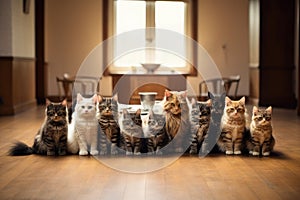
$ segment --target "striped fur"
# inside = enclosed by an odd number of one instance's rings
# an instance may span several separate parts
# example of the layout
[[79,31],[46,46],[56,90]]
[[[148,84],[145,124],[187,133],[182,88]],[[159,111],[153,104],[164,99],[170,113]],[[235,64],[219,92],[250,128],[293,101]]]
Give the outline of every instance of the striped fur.
[[244,135],[246,127],[246,116],[245,97],[243,97],[238,101],[232,101],[229,97],[225,97],[225,106],[223,115],[221,121],[221,134],[218,141],[218,145],[221,151],[225,151],[226,154],[241,154],[243,147],[243,143]]
[[118,123],[118,104],[117,95],[115,95],[111,98],[106,98],[100,97],[100,102],[99,102],[97,118],[101,129],[100,136],[100,155],[106,155],[110,148],[110,154],[113,155],[118,154],[118,148],[117,146],[119,142],[120,136],[120,131]]
[[263,155],[264,156],[269,156],[275,144],[275,140],[272,134],[272,126],[271,122],[272,116],[272,107],[268,107],[267,109],[263,110],[264,109],[259,109],[255,106],[253,107],[252,120],[250,126],[250,138],[247,142],[247,147],[249,151],[249,153],[255,156]]
[[156,114],[152,111],[150,111],[149,114],[147,124],[146,132],[147,144],[147,148],[148,154],[154,154],[161,155],[162,153],[161,149],[166,145],[168,144],[169,140],[165,127],[165,115],[161,114]]
[[141,111],[140,109],[135,112],[137,113],[131,114],[125,109],[124,109],[122,113],[122,116],[120,120],[121,137],[122,143],[121,145],[126,152],[126,155],[132,155],[132,154],[136,155],[140,155],[141,153],[142,142],[143,136],[142,124],[141,115]]
[[211,102],[211,98],[205,102],[198,102],[193,98],[189,104],[190,120],[192,138],[191,139],[190,154],[197,154],[201,146],[204,152],[205,151],[207,150],[207,145],[205,142],[203,143],[204,139],[207,138],[207,135],[210,123]]
[[38,154],[51,156],[56,155],[65,155],[67,151],[67,144],[68,122],[68,116],[67,101],[65,100],[60,103],[54,103],[47,100],[46,104],[47,104],[45,112],[45,120],[42,126],[35,137],[33,146],[31,148],[22,142],[18,142],[10,149],[9,153],[14,156],[23,155]]

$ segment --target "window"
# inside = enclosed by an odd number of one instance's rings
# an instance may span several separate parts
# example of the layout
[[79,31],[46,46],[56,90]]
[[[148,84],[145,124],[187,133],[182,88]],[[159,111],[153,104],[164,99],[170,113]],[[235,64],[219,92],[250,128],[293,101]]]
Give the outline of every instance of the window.
[[[192,38],[192,24],[191,26],[192,18],[192,0],[181,0],[173,1],[169,0],[161,1],[148,0],[144,1],[130,0],[115,0],[108,6],[109,10],[108,17],[111,19],[107,22],[109,35],[116,35],[137,29],[143,29],[153,27],[157,29],[165,29],[177,32],[182,35],[186,35]],[[152,34],[146,33],[144,35],[144,46],[147,48],[141,49],[137,49],[120,56],[121,57],[114,57],[115,59],[111,66],[116,70],[123,70],[125,71],[133,67],[138,69],[141,68],[141,63],[160,63],[161,65],[160,70],[170,70],[170,68],[181,71],[187,70],[189,69],[188,64],[184,59],[167,51],[156,48],[157,42],[160,41],[160,36],[156,30]],[[182,47],[184,53],[187,53],[187,45],[185,39],[181,38],[175,42]],[[114,46],[112,51],[117,52],[119,48],[122,48],[117,38],[114,42]]]

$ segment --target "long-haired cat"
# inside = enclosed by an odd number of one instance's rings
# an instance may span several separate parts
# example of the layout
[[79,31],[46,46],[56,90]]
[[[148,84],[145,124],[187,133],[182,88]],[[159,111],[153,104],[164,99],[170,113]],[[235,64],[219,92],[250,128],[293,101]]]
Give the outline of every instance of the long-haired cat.
[[175,152],[180,153],[184,152],[184,148],[189,142],[189,130],[190,132],[189,123],[189,111],[186,98],[187,96],[187,91],[173,91],[165,90],[165,96],[163,102],[163,107],[165,112],[166,120],[166,131],[169,137],[171,138],[174,149]]
[[165,115],[163,114],[159,114],[155,113],[151,110],[150,109],[148,116],[147,124],[146,127],[145,134],[147,149],[148,154],[155,154],[160,155],[162,154],[162,150],[161,150],[164,146],[168,144],[169,140],[169,138],[166,132],[165,125],[166,125],[165,120]]
[[51,102],[47,99],[46,101],[45,118],[44,122],[41,127],[34,139],[34,143],[32,147],[30,147],[25,144],[21,142],[17,142],[10,150],[9,153],[14,156],[23,155],[38,154],[51,156],[54,155],[65,155],[67,151],[67,144],[68,122],[68,114],[67,101],[65,100],[60,103],[55,103]]
[[75,106],[75,109],[72,115],[72,121],[69,126],[68,137],[68,150],[70,153],[77,154],[79,151],[79,155],[88,155],[89,153],[92,155],[98,155],[97,144],[97,137],[98,121],[96,115],[96,111],[97,107],[98,97],[96,94],[89,98],[84,98],[81,94],[77,93],[77,102]]
[[243,146],[243,142],[246,126],[246,120],[247,116],[245,104],[245,97],[242,97],[240,100],[236,101],[231,100],[229,97],[225,97],[225,106],[223,115],[221,121],[221,134],[218,141],[218,145],[221,151],[225,151],[226,154],[241,154]]
[[249,153],[255,156],[263,155],[264,156],[269,156],[271,151],[272,151],[275,144],[275,140],[272,134],[272,125],[271,121],[272,117],[272,108],[271,106],[264,110],[260,109],[255,106],[253,108],[252,116],[252,120],[250,126],[250,138],[247,142],[247,147],[249,151]]
[[189,103],[190,121],[190,122],[192,138],[190,149],[190,154],[195,154],[199,152],[200,146],[203,150],[207,150],[207,144],[203,142],[206,137],[207,139],[207,135],[210,123],[211,111],[212,100],[210,99],[205,102],[197,102],[193,97]]
[[99,124],[101,129],[100,136],[100,155],[106,155],[110,148],[110,155],[114,155],[118,153],[117,146],[119,142],[120,136],[120,131],[118,123],[118,97],[116,93],[114,96],[109,98],[99,97],[99,103],[97,116]]
[[122,148],[126,151],[126,155],[132,155],[132,154],[136,155],[140,155],[141,153],[142,142],[143,136],[142,122],[141,115],[141,110],[139,109],[135,112],[137,113],[132,113],[132,114],[127,111],[127,109],[124,109],[119,120],[120,127],[122,140],[121,148]]

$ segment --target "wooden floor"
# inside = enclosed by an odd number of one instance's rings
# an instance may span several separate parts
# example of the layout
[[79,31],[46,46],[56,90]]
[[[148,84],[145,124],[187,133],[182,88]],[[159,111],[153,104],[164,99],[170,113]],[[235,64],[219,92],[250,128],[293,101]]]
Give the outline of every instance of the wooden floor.
[[244,156],[226,156],[222,154],[214,154],[203,158],[183,156],[170,165],[157,171],[137,174],[121,172],[104,165],[93,157],[80,157],[76,155],[60,157],[50,157],[33,155],[20,157],[12,157],[7,155],[7,151],[12,143],[18,139],[31,145],[35,134],[43,120],[44,108],[38,107],[12,117],[0,117],[0,199],[60,199],[64,200],[71,199],[100,199],[119,200],[124,199],[139,200],[143,199],[150,200],[171,199],[169,200],[211,199],[300,199],[300,119],[293,110],[274,109],[274,116],[273,123],[277,142],[274,153],[271,157],[263,158]]

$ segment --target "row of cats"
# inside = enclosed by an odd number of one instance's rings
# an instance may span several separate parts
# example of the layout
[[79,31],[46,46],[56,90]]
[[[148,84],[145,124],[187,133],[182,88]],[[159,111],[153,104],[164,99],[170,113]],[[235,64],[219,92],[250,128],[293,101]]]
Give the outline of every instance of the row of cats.
[[109,98],[105,98],[96,94],[91,97],[84,97],[80,94],[77,95],[77,101],[72,114],[68,114],[67,101],[55,103],[48,101],[45,112],[45,120],[36,136],[32,148],[21,142],[15,143],[9,151],[10,155],[27,155],[31,154],[56,155],[76,154],[83,155],[163,155],[171,153],[185,153],[205,155],[213,149],[223,152],[228,155],[233,154],[237,155],[247,153],[254,156],[269,156],[274,147],[275,141],[272,135],[272,126],[271,122],[272,108],[260,109],[254,106],[251,120],[248,119],[244,96],[239,100],[232,100],[225,95],[217,96],[209,93],[209,99],[203,103],[188,97],[186,91],[170,91],[166,90],[164,98],[161,102],[161,112],[149,111],[147,115],[143,116],[140,109],[135,112],[130,112],[126,109],[120,110],[117,95]]

